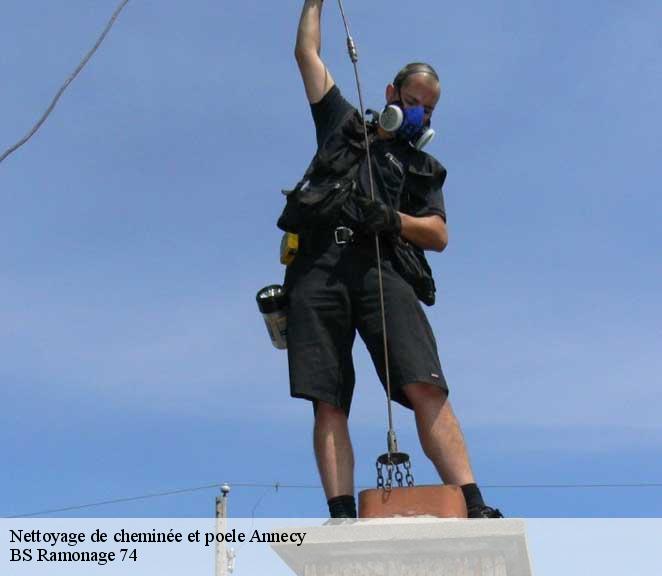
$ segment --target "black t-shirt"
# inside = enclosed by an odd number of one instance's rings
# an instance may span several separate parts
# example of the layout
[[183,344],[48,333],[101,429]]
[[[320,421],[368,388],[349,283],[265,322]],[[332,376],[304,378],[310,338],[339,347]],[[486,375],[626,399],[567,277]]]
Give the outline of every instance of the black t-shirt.
[[341,122],[349,111],[355,109],[342,95],[337,85],[334,85],[324,97],[319,102],[310,105],[316,129],[317,144],[319,149],[333,131],[338,128]]
[[[376,139],[371,142],[371,154],[376,196],[382,201],[402,212],[415,216],[440,215],[446,222],[446,215],[442,188],[446,172],[444,167],[440,184],[435,187],[420,187],[416,182],[433,160],[423,152],[417,151],[407,143],[394,139]],[[318,148],[322,147],[330,135],[337,130],[350,111],[356,110],[342,95],[338,87],[334,85],[328,93],[318,102],[310,105],[315,125]],[[361,182],[368,182],[367,173],[367,163],[362,166]],[[370,185],[363,185],[362,188],[368,189]],[[364,190],[364,194],[369,195],[369,190]]]

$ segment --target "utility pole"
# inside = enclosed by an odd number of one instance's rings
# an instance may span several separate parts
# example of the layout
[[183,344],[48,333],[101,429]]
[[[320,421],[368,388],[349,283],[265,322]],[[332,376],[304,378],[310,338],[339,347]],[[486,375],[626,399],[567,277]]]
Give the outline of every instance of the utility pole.
[[[230,486],[225,482],[221,487],[221,495],[216,497],[216,534],[227,533],[227,501],[230,490]],[[216,546],[215,571],[216,576],[228,576],[229,570],[228,571],[229,564],[228,559],[231,557],[226,548],[225,539],[220,543],[217,538]]]

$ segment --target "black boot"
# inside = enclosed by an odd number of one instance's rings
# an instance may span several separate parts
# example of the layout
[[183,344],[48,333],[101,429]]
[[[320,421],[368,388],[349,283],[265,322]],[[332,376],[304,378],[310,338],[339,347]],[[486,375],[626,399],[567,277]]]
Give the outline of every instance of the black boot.
[[329,511],[331,519],[342,518],[356,518],[357,516],[355,499],[353,495],[341,495],[328,500]]
[[485,504],[480,490],[476,484],[472,483],[461,486],[462,491],[467,505],[468,517],[471,518],[503,518],[502,513],[497,509],[490,507]]

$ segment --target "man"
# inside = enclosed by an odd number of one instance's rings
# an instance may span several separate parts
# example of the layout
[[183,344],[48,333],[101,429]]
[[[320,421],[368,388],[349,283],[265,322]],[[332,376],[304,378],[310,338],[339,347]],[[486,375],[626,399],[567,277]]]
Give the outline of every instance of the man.
[[413,410],[422,447],[445,483],[462,486],[470,517],[502,517],[499,511],[486,506],[474,479],[461,431],[447,398],[448,390],[439,361],[434,336],[412,286],[398,272],[393,246],[401,239],[424,250],[443,251],[448,240],[442,189],[446,171],[434,158],[416,149],[414,140],[426,131],[441,92],[438,76],[430,65],[417,63],[406,66],[386,88],[386,102],[397,106],[414,129],[404,134],[371,124],[371,162],[376,200],[370,200],[369,172],[356,111],[342,96],[320,56],[322,0],[305,0],[298,28],[295,54],[316,127],[318,151],[303,181],[298,184],[278,225],[300,235],[301,250],[287,270],[285,284],[288,295],[288,356],[292,396],[312,399],[315,413],[314,446],[318,467],[332,518],[356,517],[353,476],[354,460],[348,428],[348,417],[354,384],[354,371],[351,352],[357,330],[368,348],[383,384],[385,380],[383,341],[374,235],[379,234],[383,252],[383,279],[392,398]]

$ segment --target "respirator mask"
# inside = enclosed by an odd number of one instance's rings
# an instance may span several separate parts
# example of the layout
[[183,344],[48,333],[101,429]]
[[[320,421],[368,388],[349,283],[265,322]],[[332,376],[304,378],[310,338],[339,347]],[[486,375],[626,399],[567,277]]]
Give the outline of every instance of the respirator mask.
[[430,127],[430,123],[424,120],[425,110],[423,106],[417,106],[405,108],[402,102],[398,100],[386,106],[380,115],[379,120],[379,125],[386,131],[393,134],[397,137],[408,142],[418,150],[420,150],[430,142],[435,135],[435,131]]

